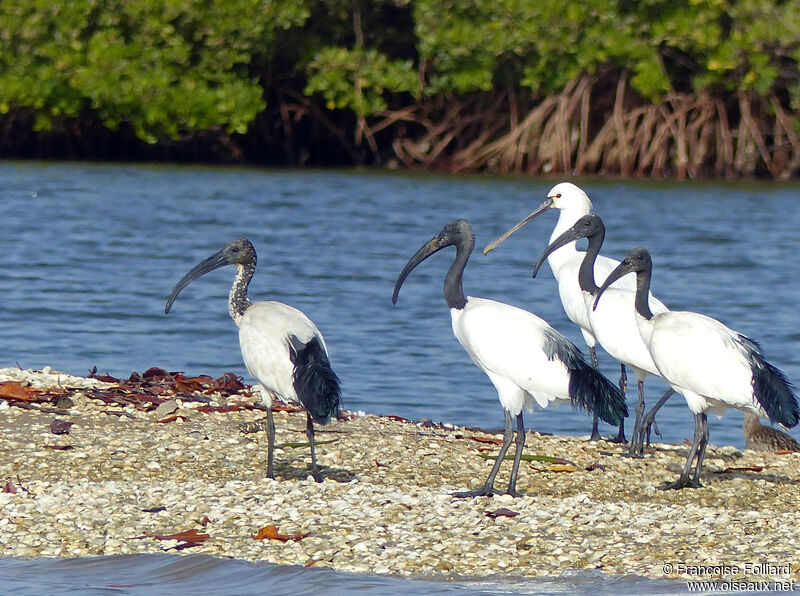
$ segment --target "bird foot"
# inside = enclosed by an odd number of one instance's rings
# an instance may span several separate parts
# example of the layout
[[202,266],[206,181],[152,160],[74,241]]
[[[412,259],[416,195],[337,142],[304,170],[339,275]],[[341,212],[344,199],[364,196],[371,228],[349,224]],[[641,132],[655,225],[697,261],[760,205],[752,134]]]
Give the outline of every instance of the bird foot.
[[519,498],[525,496],[524,494],[519,492],[514,489],[510,489],[505,493],[515,498]]
[[593,432],[589,438],[589,442],[596,442],[602,440],[602,437],[599,432]]
[[627,440],[626,439],[623,434],[623,436],[609,437],[607,437],[604,439],[606,442],[620,444],[627,444]]
[[484,487],[478,490],[466,491],[461,491],[450,494],[453,496],[459,498],[471,498],[478,497],[482,496],[491,497],[496,494],[502,494],[499,490],[492,488],[486,489],[488,488]]
[[703,486],[699,481],[686,479],[686,480],[680,478],[673,482],[657,487],[660,490],[676,490],[684,488],[702,488]]

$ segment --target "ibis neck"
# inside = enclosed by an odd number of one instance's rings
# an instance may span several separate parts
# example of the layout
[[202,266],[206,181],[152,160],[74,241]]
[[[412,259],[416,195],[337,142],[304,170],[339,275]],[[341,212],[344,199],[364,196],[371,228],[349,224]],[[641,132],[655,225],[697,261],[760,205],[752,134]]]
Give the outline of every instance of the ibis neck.
[[581,263],[579,270],[578,278],[580,289],[593,295],[596,294],[599,289],[595,281],[594,272],[595,263],[604,239],[604,234],[598,233],[588,238],[588,246],[584,258]]
[[650,309],[649,302],[649,298],[651,279],[651,271],[648,267],[648,269],[637,271],[636,276],[635,309],[638,314],[648,320],[652,319],[653,315]]
[[457,250],[455,258],[449,269],[444,282],[444,298],[449,308],[463,309],[466,304],[466,300],[463,290],[463,272],[474,246],[474,236],[465,236],[456,246]]
[[238,325],[246,310],[252,305],[247,293],[249,284],[255,272],[255,264],[249,264],[247,265],[238,265],[235,278],[229,294],[229,313],[234,322]]

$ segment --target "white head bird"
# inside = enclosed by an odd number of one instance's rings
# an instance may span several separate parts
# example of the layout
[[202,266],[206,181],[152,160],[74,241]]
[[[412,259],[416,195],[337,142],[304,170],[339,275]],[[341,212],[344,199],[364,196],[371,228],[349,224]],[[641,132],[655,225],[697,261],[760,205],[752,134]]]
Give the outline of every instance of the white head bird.
[[259,383],[262,397],[267,407],[268,458],[267,477],[273,478],[274,424],[271,407],[272,396],[276,395],[288,400],[297,400],[306,408],[307,416],[306,430],[311,450],[311,472],[316,481],[321,481],[315,455],[314,422],[324,425],[339,414],[341,396],[339,381],[330,364],[324,339],[317,327],[303,312],[281,302],[269,301],[251,303],[247,291],[255,271],[257,260],[255,248],[249,240],[243,238],[229,243],[221,250],[195,266],[178,282],[167,300],[165,313],[169,313],[174,300],[183,288],[202,275],[229,264],[237,266],[236,276],[230,291],[228,305],[230,315],[239,329],[239,339],[243,359],[248,371]]
[[[559,296],[564,310],[568,318],[580,328],[583,337],[589,349],[592,365],[597,369],[598,363],[595,347],[597,340],[591,325],[578,279],[579,269],[586,253],[577,249],[575,240],[564,244],[559,250],[551,253],[547,259],[558,285]],[[550,238],[551,244],[583,216],[591,213],[593,206],[587,194],[580,187],[568,182],[562,182],[552,187],[543,203],[526,217],[497,239],[485,247],[483,253],[487,254],[517,230],[543,213],[552,209],[559,210],[559,216]],[[600,284],[609,274],[620,262],[598,254],[594,263],[595,278]],[[621,363],[620,387],[624,395],[627,388],[627,376],[624,363]],[[635,287],[633,280],[622,279],[614,286],[634,291]],[[601,439],[595,415],[590,440],[597,440]],[[618,436],[613,440],[617,442],[625,442],[624,421],[620,425]]]
[[617,424],[627,413],[623,397],[616,387],[587,363],[577,348],[543,320],[530,312],[502,303],[480,298],[464,296],[462,284],[463,272],[474,245],[474,231],[467,221],[460,219],[449,223],[433,238],[421,247],[404,267],[395,284],[392,301],[395,305],[400,287],[414,268],[431,255],[449,246],[456,247],[456,256],[444,280],[444,298],[450,310],[454,334],[474,363],[487,374],[497,391],[505,416],[505,430],[503,444],[489,476],[481,489],[454,493],[459,497],[488,496],[497,492],[492,486],[513,437],[511,416],[517,417],[516,451],[507,493],[517,497],[516,484],[525,436],[522,408],[532,409],[534,401],[543,408],[553,401],[564,401],[594,412],[610,424]]

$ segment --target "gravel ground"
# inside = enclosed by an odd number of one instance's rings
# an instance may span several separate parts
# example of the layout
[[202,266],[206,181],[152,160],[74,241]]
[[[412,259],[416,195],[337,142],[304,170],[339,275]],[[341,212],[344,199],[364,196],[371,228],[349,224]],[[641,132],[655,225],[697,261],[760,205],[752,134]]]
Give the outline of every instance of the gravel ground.
[[[800,506],[800,454],[774,454],[709,446],[702,479],[705,488],[662,492],[655,487],[678,476],[689,446],[655,444],[641,460],[622,457],[623,446],[577,438],[528,433],[525,453],[534,457],[522,464],[517,488],[526,496],[461,499],[450,496],[453,491],[481,486],[490,470],[500,437],[475,430],[353,414],[318,430],[318,459],[326,481],[317,484],[309,477],[310,455],[305,436],[305,414],[293,407],[276,411],[276,480],[266,479],[266,433],[241,433],[240,426],[264,416],[257,408],[203,412],[200,405],[253,404],[255,399],[246,388],[237,394],[192,401],[190,393],[162,396],[170,405],[105,403],[96,397],[116,384],[54,372],[1,369],[0,380],[55,391],[70,401],[31,403],[0,398],[0,490],[0,552],[6,555],[78,557],[173,550],[273,563],[326,566],[353,572],[451,577],[484,576],[505,573],[527,576],[558,576],[570,570],[600,570],[609,575],[632,574],[655,579],[671,578],[800,581],[800,526],[795,519]],[[505,487],[510,461],[501,470],[496,487]]]

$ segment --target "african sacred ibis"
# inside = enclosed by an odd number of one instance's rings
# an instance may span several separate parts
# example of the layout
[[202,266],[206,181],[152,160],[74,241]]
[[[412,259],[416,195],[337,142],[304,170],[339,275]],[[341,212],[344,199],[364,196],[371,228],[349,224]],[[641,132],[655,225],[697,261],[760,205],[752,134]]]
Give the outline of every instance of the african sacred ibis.
[[311,451],[311,470],[314,480],[321,481],[315,455],[314,422],[324,425],[339,414],[340,400],[339,381],[330,364],[324,339],[317,327],[302,311],[280,302],[266,300],[252,304],[246,292],[256,269],[257,257],[255,249],[249,240],[243,238],[228,243],[224,248],[195,266],[178,282],[167,300],[165,313],[169,313],[175,299],[182,289],[198,277],[229,264],[238,268],[229,295],[228,305],[229,313],[239,329],[239,341],[243,359],[247,369],[260,385],[259,389],[267,409],[268,458],[267,476],[273,479],[274,423],[271,407],[272,397],[277,396],[291,400],[299,400],[306,409],[307,417],[306,431]]
[[[605,227],[600,217],[594,213],[582,217],[570,228],[550,243],[535,265],[533,273],[534,279],[544,261],[555,251],[582,238],[588,238],[588,246],[578,272],[578,279],[593,334],[604,350],[623,365],[632,368],[637,379],[638,399],[636,410],[636,419],[628,454],[637,457],[642,456],[644,435],[642,424],[645,404],[643,386],[646,377],[652,375],[658,376],[658,372],[647,347],[639,334],[634,309],[635,291],[617,287],[613,285],[606,290],[603,300],[595,310],[592,303],[599,289],[595,281],[595,264],[605,236]],[[653,296],[649,294],[649,306],[655,314],[668,311],[667,307]],[[670,395],[674,392],[670,388],[666,395]]]
[[597,412],[601,418],[611,424],[617,424],[627,413],[623,395],[615,386],[586,362],[577,347],[538,317],[527,311],[505,304],[481,298],[464,296],[462,282],[463,272],[474,245],[474,231],[467,221],[460,219],[447,224],[438,234],[419,249],[401,271],[394,288],[392,303],[396,304],[400,287],[414,268],[431,255],[449,246],[456,246],[456,256],[444,280],[444,298],[450,310],[454,334],[476,365],[487,374],[497,391],[505,416],[504,440],[494,465],[483,487],[479,490],[454,493],[460,497],[487,496],[497,492],[492,485],[513,437],[511,416],[516,416],[516,451],[507,493],[517,497],[516,483],[525,437],[522,408],[532,409],[534,399],[543,408],[553,401],[568,401],[574,406]]
[[[583,259],[583,251],[577,250],[576,243],[572,242],[550,255],[548,261],[558,285],[559,294],[566,316],[578,326],[589,349],[592,365],[598,369],[598,362],[596,354],[596,338],[592,330],[581,289],[578,282],[578,272]],[[572,183],[564,182],[556,185],[549,191],[545,200],[539,207],[501,236],[484,248],[483,253],[487,254],[512,234],[539,215],[553,208],[560,211],[559,218],[550,238],[551,243],[573,225],[581,217],[591,212],[593,203],[582,189]],[[605,280],[608,274],[618,265],[618,261],[599,255],[595,262],[595,277],[599,280]],[[597,416],[593,416],[593,421],[590,441],[600,440]],[[627,387],[627,375],[623,364],[621,364],[620,386],[624,395]],[[623,419],[620,423],[618,436],[611,441],[625,442]],[[634,282],[624,279],[615,287],[624,287],[634,291]]]
[[[707,414],[708,410],[718,413],[729,407],[751,411],[767,417],[773,422],[789,427],[796,425],[800,416],[800,409],[790,383],[781,371],[765,360],[759,345],[751,339],[727,327],[715,319],[693,312],[668,311],[655,314],[651,311],[647,297],[651,281],[652,265],[650,254],[643,248],[635,248],[627,253],[626,257],[608,277],[597,293],[594,304],[598,305],[604,298],[604,293],[614,281],[631,272],[636,272],[635,312],[638,329],[662,378],[677,392],[683,395],[695,419],[694,437],[686,462],[679,479],[660,488],[666,489],[701,486],[699,479],[702,463],[709,437]],[[696,456],[697,460],[692,478],[690,478],[692,463]]]

